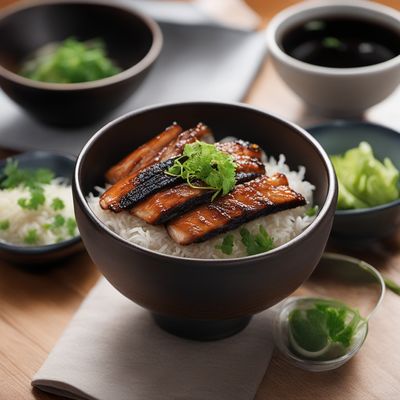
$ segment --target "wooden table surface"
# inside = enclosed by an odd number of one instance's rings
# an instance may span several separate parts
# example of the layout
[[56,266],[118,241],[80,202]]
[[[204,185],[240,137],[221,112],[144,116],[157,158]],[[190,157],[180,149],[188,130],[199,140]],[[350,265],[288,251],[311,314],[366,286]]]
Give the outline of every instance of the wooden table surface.
[[[46,272],[32,274],[0,260],[0,399],[14,400],[45,399],[61,399],[57,396],[50,395],[31,389],[30,379],[42,364],[81,302],[99,277],[99,273],[85,252]],[[332,400],[367,400],[378,399],[393,400],[400,399],[400,297],[388,292],[380,309],[371,322],[369,336],[361,352],[347,364],[338,370],[318,374],[301,371],[289,365],[276,353],[273,358],[259,389],[256,400],[276,400],[280,399],[301,400],[317,399]],[[304,109],[300,102],[281,81],[267,59],[245,101],[261,108],[281,115],[305,126],[319,119]],[[341,252],[357,256],[370,262],[387,275],[400,281],[400,235],[365,251],[350,252],[340,248]],[[370,119],[400,128],[399,106],[400,102],[400,90],[384,102],[370,110],[366,116]],[[248,0],[249,4],[262,16],[264,23],[279,10],[298,1],[292,0]],[[400,0],[387,0],[381,2],[400,9]],[[13,1],[0,0],[0,8]],[[0,148],[0,159],[8,153]]]

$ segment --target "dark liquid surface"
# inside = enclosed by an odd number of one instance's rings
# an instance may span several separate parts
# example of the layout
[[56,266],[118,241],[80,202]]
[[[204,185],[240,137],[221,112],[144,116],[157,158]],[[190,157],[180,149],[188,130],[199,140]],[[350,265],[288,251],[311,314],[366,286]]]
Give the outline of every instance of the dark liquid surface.
[[338,17],[332,18],[310,20],[289,30],[283,37],[281,46],[286,53],[299,60],[311,64],[328,67],[343,68],[362,67],[380,63],[391,59],[400,54],[400,34],[383,26],[369,21]]

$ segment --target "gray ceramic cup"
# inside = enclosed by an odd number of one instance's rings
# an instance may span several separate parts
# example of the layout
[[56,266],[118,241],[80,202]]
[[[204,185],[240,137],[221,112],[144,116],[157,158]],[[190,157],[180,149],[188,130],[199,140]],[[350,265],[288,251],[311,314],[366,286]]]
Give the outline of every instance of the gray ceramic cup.
[[400,55],[381,63],[363,67],[351,68],[331,68],[314,65],[300,61],[288,55],[282,48],[282,38],[288,30],[305,22],[315,19],[344,16],[348,18],[364,19],[384,26],[400,34],[400,12],[385,6],[368,1],[360,0],[318,0],[304,2],[286,9],[274,17],[269,24],[267,33],[269,50],[275,67],[278,73],[290,88],[315,112],[330,116],[352,116],[359,115],[368,108],[380,102],[390,95],[400,83]]

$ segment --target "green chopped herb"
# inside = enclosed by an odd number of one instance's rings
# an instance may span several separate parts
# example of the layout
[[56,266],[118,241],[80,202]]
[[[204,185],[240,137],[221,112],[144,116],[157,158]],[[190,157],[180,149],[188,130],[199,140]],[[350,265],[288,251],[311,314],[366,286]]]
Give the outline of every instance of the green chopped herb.
[[318,31],[326,28],[326,24],[324,21],[318,20],[312,20],[314,21],[307,22],[304,26],[305,30],[308,31]]
[[218,150],[214,145],[198,141],[196,143],[185,145],[183,155],[175,160],[174,164],[170,167],[166,173],[173,176],[178,176],[185,180],[191,187],[203,189],[210,189],[215,190],[212,200],[219,194],[224,195],[230,192],[234,187],[236,183],[235,172],[236,166],[231,155]]
[[29,188],[30,193],[30,197],[29,199],[25,198],[21,198],[17,201],[21,208],[26,209],[33,210],[37,210],[39,206],[44,204],[46,199],[45,197],[43,188],[39,187],[35,187],[33,188]]
[[30,198],[22,198],[18,199],[18,204],[24,209],[37,210],[39,206],[43,205],[46,199],[45,198],[43,186],[45,184],[50,184],[52,179],[54,178],[54,173],[48,169],[41,168],[34,170],[19,168],[17,160],[8,159],[2,173],[2,177],[0,180],[0,189],[12,189],[21,186],[27,188],[30,193]]
[[54,228],[58,228],[62,227],[65,223],[65,219],[62,215],[58,214],[54,216],[53,226]]
[[217,247],[215,248],[221,250],[224,254],[231,255],[233,251],[234,241],[234,235],[230,234],[227,234],[223,239],[222,243],[218,245],[214,246]]
[[75,219],[71,218],[68,218],[66,221],[66,228],[69,236],[74,237],[75,235],[76,230],[77,226]]
[[350,149],[342,155],[332,155],[331,160],[335,169],[339,184],[338,209],[352,209],[372,207],[394,201],[400,197],[399,187],[400,181],[400,173],[393,164],[390,159],[386,158],[381,162],[375,158],[371,146],[366,142],[361,142],[357,148]]
[[253,255],[261,253],[266,252],[274,248],[274,242],[272,238],[261,224],[259,227],[259,233],[254,235],[250,233],[248,229],[244,228],[240,229],[240,233],[242,241],[245,246],[247,251],[247,255]]
[[310,217],[315,216],[318,212],[319,209],[318,205],[316,205],[314,206],[309,208],[305,211],[305,215]]
[[36,169],[35,170],[19,168],[17,160],[7,159],[6,164],[1,175],[0,184],[0,189],[11,189],[17,187],[21,185],[25,187],[32,188],[36,188],[41,186],[44,184],[49,184],[54,177],[54,174],[51,170],[42,168]]
[[[76,230],[77,226],[76,222],[74,218],[69,218],[65,219],[65,217],[60,214],[55,215],[52,224],[46,224],[42,225],[43,229],[47,230],[51,230],[52,233],[59,235],[59,239],[64,240],[68,237],[74,237],[76,234]],[[66,237],[61,235],[64,234]]]
[[384,277],[384,280],[386,287],[394,293],[398,295],[400,295],[400,285],[399,285],[395,282],[392,280],[388,278]]
[[58,83],[73,83],[93,81],[105,78],[119,73],[121,70],[107,55],[104,41],[97,39],[84,42],[72,38],[68,38],[61,43],[41,49],[37,52],[36,56],[24,63],[20,71],[21,76],[38,81]]
[[338,38],[332,37],[327,37],[322,40],[322,45],[325,47],[334,49],[338,49],[342,47],[342,43]]
[[9,220],[0,220],[0,230],[4,230],[2,231],[9,229],[10,225],[10,224]]
[[54,211],[58,211],[64,209],[65,207],[64,201],[57,197],[52,200],[51,207],[52,207]]
[[30,245],[37,244],[39,241],[39,237],[38,233],[36,229],[30,229],[25,236],[24,239],[23,239],[26,244],[32,244]]
[[301,305],[290,312],[289,317],[289,325],[291,342],[296,352],[309,358],[313,358],[313,352],[316,358],[327,356],[335,349],[336,356],[344,353],[347,348],[352,344],[354,337],[364,320],[356,309],[353,309],[342,303],[332,300],[326,300],[320,299],[305,307]]

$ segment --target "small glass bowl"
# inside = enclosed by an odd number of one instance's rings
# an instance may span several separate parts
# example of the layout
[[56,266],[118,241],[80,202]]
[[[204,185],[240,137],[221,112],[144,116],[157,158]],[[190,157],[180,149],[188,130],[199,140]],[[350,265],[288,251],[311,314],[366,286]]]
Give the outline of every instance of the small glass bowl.
[[[366,262],[350,257],[338,254],[325,253],[311,276],[296,293],[296,297],[290,297],[276,306],[275,310],[274,327],[273,326],[275,344],[286,359],[294,365],[308,371],[320,372],[334,369],[339,367],[351,359],[361,348],[367,336],[369,320],[381,302],[385,292],[385,284],[379,272]],[[301,303],[319,299],[336,300],[347,305],[352,308],[358,309],[365,322],[360,325],[352,344],[344,355],[328,360],[321,360],[302,358],[293,352],[289,343],[288,318],[291,311]]]

